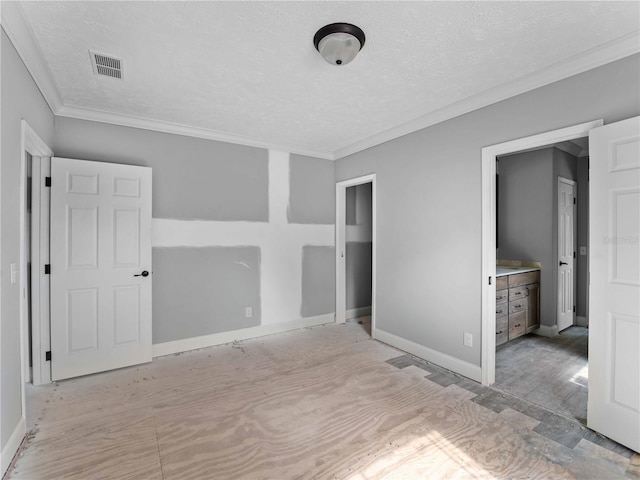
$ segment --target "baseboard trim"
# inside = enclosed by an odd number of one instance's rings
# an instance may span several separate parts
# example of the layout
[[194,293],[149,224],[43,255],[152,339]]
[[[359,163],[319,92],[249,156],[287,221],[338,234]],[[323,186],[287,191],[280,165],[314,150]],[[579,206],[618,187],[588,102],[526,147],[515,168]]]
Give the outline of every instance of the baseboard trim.
[[359,317],[364,316],[371,315],[371,306],[366,306],[364,307],[360,307],[346,310],[346,320]]
[[550,326],[542,325],[537,329],[532,332],[533,333],[541,336],[548,337],[553,337],[558,335],[559,333],[557,325]]
[[25,417],[22,417],[16,426],[13,432],[5,445],[2,449],[0,455],[0,478],[3,478],[6,471],[9,468],[14,457],[18,451],[26,434],[26,422]]
[[152,345],[152,356],[157,357],[179,353],[229,343],[235,341],[243,340],[281,333],[308,327],[336,322],[334,313],[323,315],[304,318],[294,321],[269,325],[262,325],[228,332],[224,332],[162,343]]
[[481,382],[482,374],[481,367],[440,352],[406,339],[400,337],[380,329],[375,329],[374,336],[375,339],[440,366],[478,382]]
[[576,325],[579,326],[584,327],[588,327],[588,318],[583,316],[577,316],[576,319]]

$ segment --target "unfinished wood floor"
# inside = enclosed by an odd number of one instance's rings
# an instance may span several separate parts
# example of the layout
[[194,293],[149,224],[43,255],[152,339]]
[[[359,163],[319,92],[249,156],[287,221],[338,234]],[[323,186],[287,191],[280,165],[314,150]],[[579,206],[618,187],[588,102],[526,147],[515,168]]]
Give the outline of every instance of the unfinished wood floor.
[[35,424],[30,438],[9,479],[217,479],[280,479],[380,479],[563,478],[606,479],[634,477],[636,459],[625,452],[616,453],[583,437],[570,448],[534,430],[545,422],[499,404],[501,394],[445,371],[371,339],[360,325],[352,321],[344,325],[323,326],[161,358],[147,365],[99,374],[30,389],[29,410]]

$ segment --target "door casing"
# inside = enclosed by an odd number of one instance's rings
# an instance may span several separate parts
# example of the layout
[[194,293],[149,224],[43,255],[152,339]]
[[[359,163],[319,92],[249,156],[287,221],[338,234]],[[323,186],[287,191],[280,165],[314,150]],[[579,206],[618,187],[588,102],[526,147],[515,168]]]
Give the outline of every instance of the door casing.
[[482,256],[481,275],[482,298],[481,303],[481,330],[482,334],[481,357],[481,376],[483,385],[490,385],[495,383],[495,298],[496,248],[496,157],[542,147],[561,142],[586,137],[591,129],[604,125],[603,119],[592,121],[530,136],[482,148],[482,197],[481,206],[482,210],[481,233]]
[[371,313],[371,337],[376,339],[376,279],[377,215],[376,174],[371,174],[336,183],[336,236],[335,245],[336,261],[335,265],[336,275],[336,314],[336,323],[344,323],[346,319],[346,204],[346,188],[367,183],[372,183],[372,272]]

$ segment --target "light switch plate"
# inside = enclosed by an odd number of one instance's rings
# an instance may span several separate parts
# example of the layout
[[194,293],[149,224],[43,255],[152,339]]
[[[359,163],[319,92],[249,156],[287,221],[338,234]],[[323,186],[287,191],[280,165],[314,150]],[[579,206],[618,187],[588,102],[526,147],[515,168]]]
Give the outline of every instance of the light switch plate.
[[580,246],[579,249],[579,254],[582,256],[586,256],[587,254],[587,247],[585,246]]

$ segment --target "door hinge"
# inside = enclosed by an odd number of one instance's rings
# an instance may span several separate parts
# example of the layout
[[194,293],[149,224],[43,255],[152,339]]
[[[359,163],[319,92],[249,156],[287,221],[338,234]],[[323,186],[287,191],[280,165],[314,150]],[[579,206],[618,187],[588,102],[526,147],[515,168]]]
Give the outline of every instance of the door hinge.
[[45,186],[47,187],[51,187],[51,177],[45,177]]
[[573,254],[573,258],[576,259],[576,253],[574,250]]
[[50,274],[51,272],[51,265],[49,264],[45,264],[44,267],[44,273],[46,274]]
[[576,203],[576,199],[574,196],[573,201],[574,206],[577,202]]
[[493,277],[489,276],[488,281],[488,285],[492,285],[492,278]]
[[51,351],[47,351],[46,353],[45,351],[45,361],[51,361]]
[[576,308],[574,305],[573,307],[573,311],[575,314],[576,310]]

